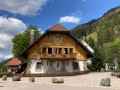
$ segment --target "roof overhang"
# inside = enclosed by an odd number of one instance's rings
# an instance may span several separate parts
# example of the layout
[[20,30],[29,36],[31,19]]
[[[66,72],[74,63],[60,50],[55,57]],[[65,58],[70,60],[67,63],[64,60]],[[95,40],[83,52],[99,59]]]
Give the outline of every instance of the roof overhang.
[[38,43],[39,40],[43,38],[46,34],[51,33],[56,33],[67,34],[71,36],[79,45],[83,47],[88,54],[87,57],[90,58],[94,56],[94,54],[85,46],[77,39],[69,32],[71,31],[48,31],[48,30],[40,36],[37,40],[33,42],[34,43],[30,45],[24,50],[23,51],[20,55],[21,56],[27,57],[25,56],[27,56],[26,52],[33,46],[37,43]]

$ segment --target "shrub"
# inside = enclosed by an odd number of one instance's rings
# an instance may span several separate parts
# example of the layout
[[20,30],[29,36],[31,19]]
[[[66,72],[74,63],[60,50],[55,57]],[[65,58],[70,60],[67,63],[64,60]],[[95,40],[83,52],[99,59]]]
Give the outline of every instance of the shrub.
[[120,69],[115,69],[115,72],[120,72]]

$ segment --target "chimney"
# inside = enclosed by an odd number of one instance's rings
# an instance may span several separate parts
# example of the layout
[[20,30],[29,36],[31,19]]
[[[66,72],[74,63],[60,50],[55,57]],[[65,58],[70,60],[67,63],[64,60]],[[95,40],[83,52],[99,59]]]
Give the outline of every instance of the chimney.
[[34,41],[34,30],[30,30],[30,43],[31,45]]

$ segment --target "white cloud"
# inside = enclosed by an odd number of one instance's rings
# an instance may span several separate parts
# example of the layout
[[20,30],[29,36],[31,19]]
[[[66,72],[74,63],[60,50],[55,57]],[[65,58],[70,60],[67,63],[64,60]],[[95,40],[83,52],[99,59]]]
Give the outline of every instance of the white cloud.
[[67,23],[76,23],[76,24],[80,23],[80,22],[82,18],[83,13],[82,12],[81,10],[75,10],[74,12],[70,13],[70,14],[63,17],[60,17],[59,22],[62,23],[66,22]]
[[15,35],[22,32],[26,29],[26,25],[20,20],[15,18],[8,18],[0,16],[0,33],[6,33],[10,35]]
[[60,17],[59,23],[60,22],[61,23],[66,22],[70,23],[74,23],[78,24],[80,22],[81,18],[80,17],[70,16],[66,16],[64,17]]
[[[13,57],[13,55],[8,53],[8,52],[12,50],[12,39],[14,36],[15,35],[21,33],[27,28],[25,24],[20,20],[15,18],[8,18],[0,16],[0,61],[6,60],[7,59]],[[9,55],[4,54],[6,53]]]
[[0,58],[1,58],[5,55],[2,54],[0,54]]
[[0,9],[3,10],[16,14],[26,15],[31,16],[37,15],[38,10],[42,10],[42,6],[44,6],[48,0],[0,0]]
[[10,50],[12,46],[12,45],[11,41],[12,37],[6,34],[0,34],[0,41],[3,41],[1,42],[0,43],[0,51],[3,50],[3,51],[8,50]]
[[10,54],[5,56],[4,57],[5,60],[13,57],[13,54]]
[[40,30],[42,35],[44,32],[45,31],[43,31],[39,28],[39,32]]
[[7,55],[0,54],[0,62],[13,57],[13,54],[9,54]]
[[1,40],[0,45],[0,51],[4,51],[11,50],[12,46],[12,41],[11,41],[14,35],[21,33],[26,29],[26,25],[20,20],[15,18],[8,18],[0,16],[0,42]]

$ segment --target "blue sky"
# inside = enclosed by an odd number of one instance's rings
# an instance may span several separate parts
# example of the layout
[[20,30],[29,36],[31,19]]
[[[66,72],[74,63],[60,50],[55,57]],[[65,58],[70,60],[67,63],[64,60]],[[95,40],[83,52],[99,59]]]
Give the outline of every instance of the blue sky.
[[99,18],[106,12],[112,8],[119,6],[120,6],[120,1],[118,0],[0,0],[0,59],[4,59],[8,58],[12,56],[12,44],[11,40],[14,36],[15,35],[21,33],[30,25],[34,25],[38,27],[44,32],[49,28],[57,23],[59,23],[61,24],[69,30],[81,24],[87,23],[90,20]]

